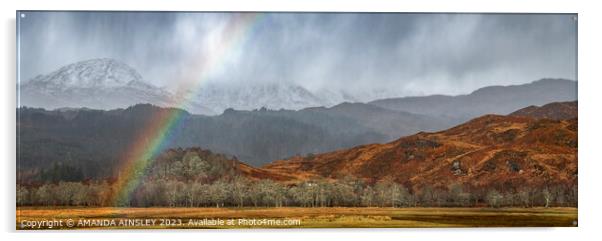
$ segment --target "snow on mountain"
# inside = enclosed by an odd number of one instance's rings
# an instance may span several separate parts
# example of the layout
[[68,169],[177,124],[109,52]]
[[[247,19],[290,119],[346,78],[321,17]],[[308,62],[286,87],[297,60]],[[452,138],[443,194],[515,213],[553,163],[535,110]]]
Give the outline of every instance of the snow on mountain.
[[119,87],[127,85],[130,83],[135,84],[143,83],[142,76],[132,68],[125,64],[112,59],[92,59],[71,64],[63,67],[47,75],[39,75],[31,81],[37,83],[42,83],[47,84],[46,88],[50,87],[56,89],[64,89],[72,87],[87,88]]
[[354,96],[353,95],[343,91],[339,91],[337,92],[327,89],[324,88],[314,91],[315,95],[319,98],[325,107],[331,107],[345,102],[350,103],[362,102],[360,99]]
[[39,107],[48,109],[69,108],[113,109],[126,107],[141,103],[148,103],[164,107],[181,107],[194,114],[218,115],[228,108],[233,108],[239,110],[251,110],[260,108],[297,110],[309,107],[332,106],[346,101],[357,102],[354,98],[346,94],[324,90],[313,93],[302,87],[294,84],[282,82],[224,83],[209,83],[197,90],[187,90],[196,92],[192,99],[179,104],[175,100],[175,96],[185,94],[181,93],[172,94],[169,90],[148,84],[135,69],[117,60],[103,58],[81,61],[63,67],[46,75],[40,75],[22,84],[20,90],[20,106]]
[[21,88],[20,106],[41,107],[51,109],[67,107],[75,108],[84,107],[99,109],[107,109],[122,108],[139,103],[149,103],[161,106],[169,106],[173,99],[170,93],[162,89],[146,83],[137,71],[124,63],[111,59],[92,59],[74,63],[63,67],[47,75],[40,75],[23,84]]
[[238,110],[249,110],[258,109],[263,107],[276,110],[281,109],[297,110],[309,107],[324,106],[329,104],[306,89],[300,86],[288,83],[280,82],[272,82],[268,83],[258,83],[248,84],[240,83],[236,84],[232,83],[212,83],[208,84],[201,89],[195,99],[199,103],[211,109],[216,113],[222,113],[225,109],[230,108]]

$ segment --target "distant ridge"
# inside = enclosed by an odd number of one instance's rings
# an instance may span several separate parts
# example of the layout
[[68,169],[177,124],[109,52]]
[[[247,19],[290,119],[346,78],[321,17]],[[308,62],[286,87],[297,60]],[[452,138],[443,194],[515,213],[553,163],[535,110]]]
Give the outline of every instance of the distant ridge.
[[577,100],[577,81],[562,79],[542,79],[528,84],[505,86],[492,86],[481,88],[467,95],[450,96],[444,95],[437,95],[417,97],[392,98],[388,99],[376,100],[368,103],[385,108],[419,114],[437,116],[460,119],[459,123],[486,114],[498,114],[505,115],[524,107],[534,105],[541,105],[553,102],[568,101],[573,101]]

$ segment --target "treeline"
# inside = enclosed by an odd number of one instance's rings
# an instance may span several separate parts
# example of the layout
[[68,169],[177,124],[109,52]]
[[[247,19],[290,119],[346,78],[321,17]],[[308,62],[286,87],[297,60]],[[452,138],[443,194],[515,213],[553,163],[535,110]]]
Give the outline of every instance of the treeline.
[[115,187],[106,182],[68,182],[50,183],[39,186],[17,186],[17,204],[23,206],[27,205],[58,206],[120,206],[143,207],[161,206],[170,207],[281,207],[285,206],[300,207],[464,207],[487,206],[494,207],[577,206],[577,186],[552,185],[536,189],[527,187],[513,190],[473,190],[461,184],[453,184],[443,188],[426,186],[417,190],[411,190],[389,179],[382,180],[372,185],[351,177],[334,180],[315,180],[289,185],[285,185],[268,179],[260,180],[250,180],[240,176],[236,176],[232,178],[216,180],[212,182],[194,181],[184,181],[165,179],[146,180],[134,191],[128,200],[114,203],[112,197],[116,192]]
[[[308,207],[333,207],[337,206],[358,207],[458,207],[489,206],[494,207],[577,206],[577,185],[550,184],[537,188],[528,187],[514,188],[518,185],[508,185],[490,189],[457,183],[446,186],[417,186],[404,185],[387,178],[374,183],[368,183],[363,180],[349,176],[336,179],[327,179],[313,180],[287,185],[267,179],[251,180],[243,176],[238,168],[238,161],[227,156],[198,148],[178,148],[165,151],[155,158],[151,165],[141,172],[142,181],[130,195],[116,200],[117,191],[116,180],[108,181],[95,180],[79,181],[64,179],[65,166],[55,165],[52,171],[42,172],[46,177],[43,182],[26,182],[20,181],[17,187],[17,205],[67,206],[121,206],[144,207],[158,206],[177,207],[275,207],[287,206]],[[75,173],[76,168],[68,170]]]

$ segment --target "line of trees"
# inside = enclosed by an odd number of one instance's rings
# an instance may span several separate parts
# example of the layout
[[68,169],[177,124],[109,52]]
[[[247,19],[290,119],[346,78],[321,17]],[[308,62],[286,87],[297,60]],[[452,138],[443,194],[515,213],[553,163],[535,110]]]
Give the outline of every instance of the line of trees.
[[55,184],[46,184],[36,187],[29,187],[18,185],[16,190],[17,204],[22,205],[60,206],[110,206],[110,201],[112,186],[104,182],[95,182],[85,184],[81,182],[60,182]]
[[281,207],[286,206],[309,207],[334,207],[338,206],[357,207],[457,207],[488,206],[492,207],[577,206],[577,186],[551,185],[541,188],[524,188],[501,191],[496,189],[486,190],[470,188],[461,184],[452,184],[444,188],[427,186],[412,190],[390,179],[384,179],[374,184],[370,185],[359,179],[348,177],[336,180],[315,180],[298,183],[294,185],[285,185],[268,179],[258,180],[250,180],[241,176],[235,176],[227,179],[220,179],[210,182],[199,180],[185,181],[170,179],[149,179],[143,182],[132,194],[129,200],[119,203],[113,203],[111,198],[115,193],[115,187],[106,182],[67,182],[49,183],[38,186],[17,186],[17,204],[23,206],[27,205],[58,206],[127,206],[144,207],[157,206],[180,207]]

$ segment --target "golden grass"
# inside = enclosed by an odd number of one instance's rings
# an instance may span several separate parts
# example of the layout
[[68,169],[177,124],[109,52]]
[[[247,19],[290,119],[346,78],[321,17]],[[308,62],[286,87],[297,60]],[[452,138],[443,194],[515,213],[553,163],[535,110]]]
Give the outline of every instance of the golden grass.
[[[576,226],[577,216],[577,208],[508,208],[500,209],[478,208],[345,208],[341,207],[327,208],[301,208],[297,207],[275,208],[170,208],[166,207],[136,208],[100,207],[89,208],[84,207],[18,207],[17,211],[16,228],[26,230],[33,229],[21,224],[27,224],[33,221],[52,220],[63,221],[63,225],[53,227],[53,229],[88,228],[98,229],[127,228],[337,228],[341,227],[366,228],[436,227],[543,227],[558,226],[571,227]],[[88,224],[81,226],[77,225],[79,220],[114,220],[117,224],[122,220],[156,221],[153,225],[143,226],[118,225],[102,226]],[[269,223],[261,225],[252,225],[238,224],[237,221],[243,219],[290,220],[298,220],[301,224],[277,224]],[[232,225],[187,225],[192,221],[206,219],[232,220]],[[178,225],[159,225],[163,221],[169,221]],[[70,227],[65,224],[70,220],[74,222],[76,226]]]

